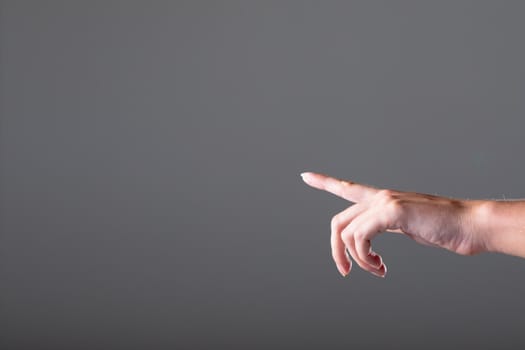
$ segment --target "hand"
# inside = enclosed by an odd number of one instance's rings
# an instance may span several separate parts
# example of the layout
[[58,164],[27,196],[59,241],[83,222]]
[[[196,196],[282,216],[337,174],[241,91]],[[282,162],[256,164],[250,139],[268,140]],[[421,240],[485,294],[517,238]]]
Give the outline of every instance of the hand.
[[385,277],[387,269],[381,257],[371,249],[371,240],[383,231],[403,234],[422,244],[444,248],[459,254],[466,255],[476,254],[484,249],[484,241],[474,233],[471,217],[476,202],[447,198],[425,194],[379,189],[310,172],[300,174],[305,182],[312,187],[329,192],[349,201],[356,203],[333,217],[331,224],[331,245],[333,258],[340,273],[345,276],[351,271],[352,263],[346,254],[346,249],[360,267],[379,277]]

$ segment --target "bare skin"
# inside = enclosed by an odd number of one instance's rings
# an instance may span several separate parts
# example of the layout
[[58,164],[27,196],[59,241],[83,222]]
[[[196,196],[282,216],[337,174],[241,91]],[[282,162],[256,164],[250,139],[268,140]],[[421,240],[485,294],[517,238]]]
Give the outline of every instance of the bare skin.
[[443,248],[462,255],[472,255],[484,252],[497,252],[525,258],[525,200],[500,201],[488,200],[469,200],[441,197],[427,194],[376,188],[311,172],[300,174],[307,185],[328,192],[355,203],[332,218],[331,225],[331,240],[332,256],[340,273],[345,277],[352,269],[352,261],[346,254],[347,250],[354,261],[363,269],[381,278],[386,275],[387,269],[380,255],[372,250],[371,242],[374,237],[383,232],[403,234],[422,244]]

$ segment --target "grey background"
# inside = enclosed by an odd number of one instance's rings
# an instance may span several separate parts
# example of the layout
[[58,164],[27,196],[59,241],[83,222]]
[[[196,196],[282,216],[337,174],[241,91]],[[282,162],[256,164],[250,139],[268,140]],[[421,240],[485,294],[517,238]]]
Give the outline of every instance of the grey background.
[[374,185],[466,198],[525,198],[524,127],[525,98],[524,1],[120,1],[1,1],[0,33],[1,134],[0,143],[0,346],[5,349],[76,348],[296,348],[396,348],[476,346],[486,348],[524,347],[525,260],[491,253],[467,258],[420,245],[397,235],[382,235],[373,242],[390,269],[384,281],[355,268],[348,278],[339,276],[329,254],[329,220],[351,203],[304,186],[298,174],[307,169]]

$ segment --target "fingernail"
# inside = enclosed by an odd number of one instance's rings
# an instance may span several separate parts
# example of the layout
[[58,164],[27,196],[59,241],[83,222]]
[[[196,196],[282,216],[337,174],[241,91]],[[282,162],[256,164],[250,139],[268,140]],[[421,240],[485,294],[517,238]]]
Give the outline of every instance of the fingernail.
[[346,277],[347,273],[345,271],[342,267],[343,266],[337,265],[338,270],[343,277]]
[[303,181],[306,181],[308,176],[306,175],[308,175],[307,172],[304,172],[299,175],[302,177]]
[[373,274],[378,277],[385,278],[387,270],[386,266],[387,265],[383,264],[379,267],[379,270],[382,270],[384,267],[384,271],[383,273],[375,272],[370,272]]

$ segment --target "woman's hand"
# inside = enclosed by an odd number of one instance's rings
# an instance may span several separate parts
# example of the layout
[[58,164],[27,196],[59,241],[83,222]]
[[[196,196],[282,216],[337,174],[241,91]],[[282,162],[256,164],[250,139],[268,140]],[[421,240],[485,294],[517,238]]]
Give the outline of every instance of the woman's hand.
[[486,243],[474,226],[474,211],[482,201],[470,201],[447,198],[425,194],[379,189],[310,172],[300,174],[305,182],[312,187],[330,192],[349,201],[356,203],[333,217],[331,224],[331,241],[332,255],[340,273],[345,276],[351,271],[352,263],[346,254],[346,249],[360,267],[377,276],[384,277],[387,269],[381,257],[371,249],[371,240],[377,235],[384,231],[404,234],[422,244],[444,248],[462,255],[472,255],[486,250]]

